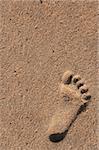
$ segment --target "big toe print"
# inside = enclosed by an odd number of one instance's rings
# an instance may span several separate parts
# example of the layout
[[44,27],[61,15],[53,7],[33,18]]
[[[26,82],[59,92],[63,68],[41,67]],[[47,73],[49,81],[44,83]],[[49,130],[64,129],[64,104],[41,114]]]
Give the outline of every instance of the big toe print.
[[60,84],[60,95],[61,99],[59,100],[63,100],[67,103],[66,104],[62,109],[61,107],[59,108],[58,109],[53,116],[49,125],[48,131],[47,131],[50,141],[54,142],[58,142],[64,139],[65,136],[69,128],[75,119],[81,106],[88,102],[91,98],[91,96],[88,91],[88,89],[85,83],[82,78],[78,75],[73,75],[75,74],[70,71],[68,71],[64,73]]

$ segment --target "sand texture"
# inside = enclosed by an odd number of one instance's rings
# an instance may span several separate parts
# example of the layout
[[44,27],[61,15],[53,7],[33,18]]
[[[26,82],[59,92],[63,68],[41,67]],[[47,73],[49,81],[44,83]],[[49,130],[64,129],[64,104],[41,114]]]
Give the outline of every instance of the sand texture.
[[[0,150],[98,150],[97,145],[97,118],[96,113],[97,91],[97,11],[98,1],[78,0],[79,1],[66,0],[24,0],[0,0],[0,47],[1,51],[0,62],[1,67],[0,68]],[[64,137],[59,141],[55,141],[59,137],[58,132]],[[49,138],[53,136],[55,133],[54,142]],[[70,82],[71,79],[70,72],[73,72],[72,81]],[[86,94],[91,94],[91,97],[86,98]],[[86,102],[88,98],[90,98],[90,102]],[[84,104],[80,110],[78,109]]]

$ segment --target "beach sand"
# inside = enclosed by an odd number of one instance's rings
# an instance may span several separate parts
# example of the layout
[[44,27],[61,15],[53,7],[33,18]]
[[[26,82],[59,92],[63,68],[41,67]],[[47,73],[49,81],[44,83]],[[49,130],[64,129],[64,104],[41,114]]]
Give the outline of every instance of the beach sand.
[[[97,1],[78,1],[62,0],[58,1],[42,0],[27,0],[22,1],[12,0],[14,1],[0,0],[0,29],[1,65],[1,75],[0,110],[0,150],[97,150],[97,139],[96,135],[97,123],[96,109],[97,107],[96,103],[97,99],[97,79],[96,81],[97,70],[96,66],[97,62],[97,5],[98,7]],[[63,74],[68,70],[72,71],[76,74],[80,75],[85,81],[91,94],[92,98],[85,110],[80,113],[72,124],[64,139],[57,143],[49,141],[48,129],[52,118],[57,110],[60,110],[61,106],[66,104],[59,95],[59,87]]]

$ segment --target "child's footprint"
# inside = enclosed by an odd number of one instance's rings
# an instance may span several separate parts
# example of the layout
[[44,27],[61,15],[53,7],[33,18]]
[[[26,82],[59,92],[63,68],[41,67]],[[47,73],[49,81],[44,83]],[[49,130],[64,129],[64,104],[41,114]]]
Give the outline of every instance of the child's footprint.
[[66,105],[65,105],[57,111],[56,112],[52,118],[52,119],[49,126],[48,133],[49,139],[53,142],[58,142],[62,140],[65,136],[69,128],[75,119],[79,110],[81,106],[88,102],[90,100],[91,96],[88,92],[88,89],[84,82],[79,75],[75,75],[70,71],[68,71],[64,73],[62,79],[60,86],[60,91],[61,99],[64,99],[66,103]]

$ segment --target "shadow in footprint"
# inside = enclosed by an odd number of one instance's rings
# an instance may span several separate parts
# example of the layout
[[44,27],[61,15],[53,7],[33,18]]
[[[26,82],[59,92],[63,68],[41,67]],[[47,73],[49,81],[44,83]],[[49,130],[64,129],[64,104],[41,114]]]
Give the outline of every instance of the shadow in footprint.
[[66,130],[66,131],[62,133],[52,134],[49,136],[50,141],[53,142],[57,143],[63,140],[67,134],[68,132],[68,131],[76,119],[77,119],[78,115],[82,114],[80,113],[86,111],[86,107],[89,105],[86,103],[82,105],[81,106],[78,111],[77,116],[76,114],[74,121],[73,119],[69,127],[68,126],[68,130]]
[[50,141],[58,143],[56,142],[58,142],[62,141],[65,137],[68,131],[67,129],[65,132],[61,133],[53,134],[49,136]]

